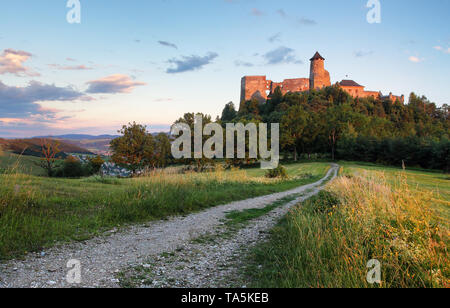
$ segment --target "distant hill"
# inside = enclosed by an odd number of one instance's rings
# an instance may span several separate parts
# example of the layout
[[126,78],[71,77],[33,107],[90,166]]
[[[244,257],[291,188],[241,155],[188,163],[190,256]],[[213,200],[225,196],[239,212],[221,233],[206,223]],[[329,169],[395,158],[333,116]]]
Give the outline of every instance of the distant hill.
[[[65,143],[73,145],[82,148],[86,149],[91,152],[96,154],[108,156],[110,155],[110,141],[118,137],[118,135],[100,135],[74,134],[67,134],[65,135],[34,137],[37,138],[49,138],[61,141]],[[160,133],[152,133],[153,137]]]
[[104,134],[106,135],[101,135],[95,136],[97,135],[79,134],[65,134],[67,135],[47,136],[38,136],[33,138],[50,138],[55,139],[74,140],[90,140],[109,139],[113,139],[119,137],[116,135],[110,135]]
[[110,155],[109,145],[112,140],[119,136],[113,135],[101,135],[75,134],[66,134],[64,135],[34,137],[37,138],[50,138],[85,149],[95,154],[104,155]]
[[[0,144],[2,148],[16,154],[23,154],[23,155],[40,157],[42,148],[41,143],[42,138],[31,138],[29,139],[0,139]],[[58,156],[65,157],[67,153],[86,154],[94,154],[94,153],[85,148],[59,139],[53,138],[47,138],[57,140],[60,142],[59,148],[62,153]]]

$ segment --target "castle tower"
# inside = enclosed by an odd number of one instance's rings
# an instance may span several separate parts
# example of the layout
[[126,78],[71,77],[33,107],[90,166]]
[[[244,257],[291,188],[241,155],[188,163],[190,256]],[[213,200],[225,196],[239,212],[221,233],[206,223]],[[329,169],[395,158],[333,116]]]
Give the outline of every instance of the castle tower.
[[331,86],[330,75],[328,71],[324,69],[324,62],[325,60],[317,51],[314,56],[310,59],[311,63],[310,70],[310,89],[320,89],[324,87]]

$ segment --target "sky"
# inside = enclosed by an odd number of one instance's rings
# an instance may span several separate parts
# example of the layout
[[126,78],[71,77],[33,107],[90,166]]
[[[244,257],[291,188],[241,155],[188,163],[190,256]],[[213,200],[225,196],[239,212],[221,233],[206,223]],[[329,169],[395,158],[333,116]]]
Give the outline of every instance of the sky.
[[264,0],[80,0],[80,23],[69,23],[67,16],[75,6],[67,7],[68,0],[50,0],[34,1],[24,0],[2,1],[0,13],[0,137],[8,138],[81,133],[86,134],[115,134],[121,126],[133,121],[147,125],[151,132],[169,131],[171,124],[186,112],[201,112],[215,116],[220,115],[225,104],[231,101],[239,107],[240,81],[244,75],[265,75],[273,81],[309,77],[309,60],[317,50],[326,60],[325,64],[333,83],[351,78],[369,90],[408,96],[412,92],[425,96],[439,106],[450,103],[450,20],[450,0],[379,0],[381,16],[380,23],[368,23],[367,14],[373,9],[367,7],[368,0],[319,0],[315,1],[293,0],[268,1]]

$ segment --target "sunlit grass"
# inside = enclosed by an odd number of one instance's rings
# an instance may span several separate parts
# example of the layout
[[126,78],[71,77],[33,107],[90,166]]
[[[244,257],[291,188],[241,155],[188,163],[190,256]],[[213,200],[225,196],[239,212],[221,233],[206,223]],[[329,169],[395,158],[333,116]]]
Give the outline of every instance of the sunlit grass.
[[[271,241],[258,247],[252,256],[250,270],[254,287],[438,287],[450,287],[450,261],[448,257],[449,237],[449,225],[446,213],[449,209],[449,204],[438,190],[430,189],[430,177],[441,178],[442,174],[419,171],[404,172],[399,170],[360,166],[353,164],[348,168],[344,168],[341,177],[332,182],[325,192],[299,206],[278,226],[273,230]],[[382,285],[372,285],[367,282],[367,262],[372,259],[378,259],[382,265]],[[448,191],[448,184],[438,184],[441,190]],[[436,199],[445,206],[436,208]],[[254,270],[257,265],[262,265],[262,270]]]

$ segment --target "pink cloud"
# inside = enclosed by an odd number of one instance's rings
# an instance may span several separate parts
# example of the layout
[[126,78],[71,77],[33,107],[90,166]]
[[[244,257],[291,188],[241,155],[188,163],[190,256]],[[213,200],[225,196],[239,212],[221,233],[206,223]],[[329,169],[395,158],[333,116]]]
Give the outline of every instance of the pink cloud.
[[57,64],[49,64],[50,67],[60,70],[90,70],[94,69],[92,67],[88,67],[84,65],[68,66],[64,66]]
[[24,75],[27,76],[40,76],[40,74],[32,71],[30,68],[24,66],[24,63],[32,57],[32,54],[24,51],[19,51],[11,49],[6,49],[0,56],[0,74],[4,74],[8,73],[17,75],[18,76]]
[[147,85],[146,83],[133,80],[130,76],[121,74],[117,74],[109,76],[97,80],[86,82],[89,86],[86,92],[91,94],[108,93],[110,94],[115,93],[131,93],[135,87]]

